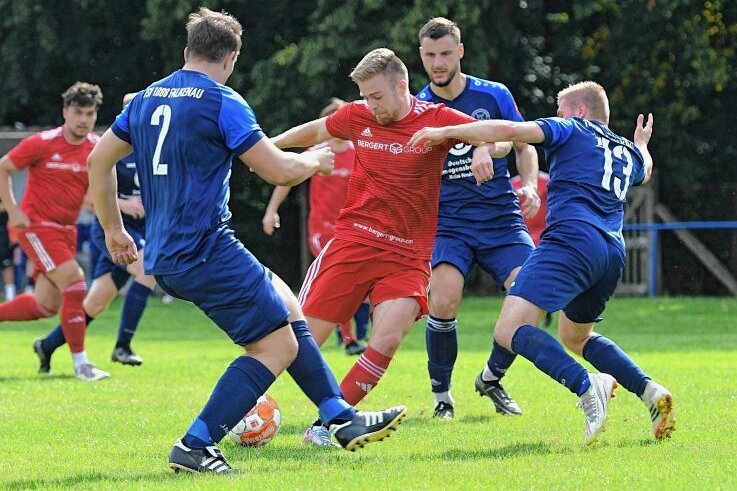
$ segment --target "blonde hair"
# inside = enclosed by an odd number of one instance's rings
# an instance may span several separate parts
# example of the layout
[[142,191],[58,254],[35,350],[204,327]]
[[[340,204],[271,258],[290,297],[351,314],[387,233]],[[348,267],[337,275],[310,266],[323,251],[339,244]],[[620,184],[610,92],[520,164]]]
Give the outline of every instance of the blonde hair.
[[138,93],[139,92],[132,92],[124,95],[122,102],[123,107],[127,106],[133,99]]
[[324,107],[320,112],[320,117],[324,117],[334,113],[344,105],[346,104],[346,101],[336,97],[332,97],[329,104]]
[[408,80],[408,72],[406,67],[393,51],[387,48],[378,48],[371,51],[363,57],[350,74],[350,78],[356,83],[365,81],[379,74],[386,74],[391,81],[394,82],[400,79]]
[[187,47],[190,52],[210,62],[218,62],[226,55],[232,52],[239,52],[241,48],[241,37],[243,30],[241,25],[236,18],[225,12],[215,12],[205,7],[201,7],[197,12],[190,14],[186,25],[187,37]]
[[572,85],[560,91],[557,96],[558,104],[564,97],[575,105],[582,103],[586,106],[588,113],[588,119],[598,120],[608,124],[610,112],[607,94],[604,88],[598,83],[591,81],[584,81]]

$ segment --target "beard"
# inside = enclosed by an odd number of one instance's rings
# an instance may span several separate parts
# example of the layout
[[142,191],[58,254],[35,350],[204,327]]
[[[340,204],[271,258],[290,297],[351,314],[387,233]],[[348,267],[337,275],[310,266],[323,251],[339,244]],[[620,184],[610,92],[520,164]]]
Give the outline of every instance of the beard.
[[445,87],[449,85],[454,79],[458,73],[459,67],[455,67],[448,70],[447,74],[447,78],[443,81],[435,81],[431,75],[431,80],[433,80],[433,84],[438,87]]

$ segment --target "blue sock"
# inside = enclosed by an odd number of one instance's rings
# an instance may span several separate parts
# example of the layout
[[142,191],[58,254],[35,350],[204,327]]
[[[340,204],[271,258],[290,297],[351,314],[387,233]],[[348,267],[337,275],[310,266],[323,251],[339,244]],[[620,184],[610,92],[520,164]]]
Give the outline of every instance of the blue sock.
[[496,339],[494,339],[491,354],[487,362],[487,365],[490,371],[499,379],[503,377],[508,369],[514,361],[516,357],[516,354],[509,351],[497,343]]
[[362,303],[361,305],[354,315],[354,319],[356,324],[356,335],[357,339],[366,339],[368,335],[368,331],[370,315],[370,305],[366,303]]
[[120,319],[118,335],[116,346],[130,347],[130,343],[135,333],[144,310],[152,290],[146,286],[136,281],[134,281],[129,289],[125,299]]
[[[41,344],[43,349],[47,354],[51,354],[58,348],[64,345],[66,342],[60,325],[57,325],[55,329],[50,332],[42,341]],[[85,313],[86,321],[86,325],[88,326],[93,322],[94,318]]]
[[588,374],[585,368],[573,359],[565,350],[558,341],[545,331],[531,325],[523,325],[515,333],[512,340],[512,347],[515,352],[532,362],[539,369],[566,387],[572,392],[579,396],[585,392],[590,385]]
[[644,392],[647,383],[650,379],[635,362],[612,341],[605,337],[597,334],[591,337],[584,346],[582,352],[583,357],[599,371],[611,375],[626,389],[640,397]]
[[428,315],[426,331],[426,346],[428,357],[427,365],[432,391],[437,393],[450,391],[452,373],[458,352],[457,333],[456,329],[457,325],[457,319],[441,319]]
[[223,374],[217,383],[207,403],[201,413],[188,430],[183,440],[184,444],[191,448],[202,448],[209,445],[217,444],[234,425],[255,405],[258,398],[266,392],[276,378],[260,361],[248,356],[240,356],[233,361]]
[[315,405],[319,408],[320,418],[326,425],[336,419],[351,420],[355,414],[355,409],[344,400],[338,384],[333,374],[322,355],[309,330],[306,321],[299,320],[291,323],[292,328],[299,345],[297,356],[287,370],[290,375],[300,388]]

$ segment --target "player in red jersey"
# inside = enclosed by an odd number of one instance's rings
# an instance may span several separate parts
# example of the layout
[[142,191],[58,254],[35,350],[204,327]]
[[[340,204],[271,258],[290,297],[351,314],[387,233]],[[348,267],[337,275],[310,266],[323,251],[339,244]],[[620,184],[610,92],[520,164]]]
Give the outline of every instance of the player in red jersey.
[[[542,234],[546,227],[546,220],[547,208],[546,204],[547,198],[547,188],[550,177],[546,172],[539,171],[537,179],[537,193],[540,199],[540,207],[537,213],[533,216],[523,216],[524,220],[535,246],[539,244]],[[522,187],[522,178],[518,175],[510,180],[515,192]]]
[[[329,117],[303,124],[274,138],[274,143],[281,148],[307,147],[332,138],[351,140],[356,148],[356,158],[349,186],[347,200],[336,222],[335,238],[327,244],[309,269],[300,294],[300,300],[315,340],[322,345],[335,325],[348,319],[367,295],[373,308],[372,335],[367,349],[343,379],[340,387],[347,402],[356,404],[377,385],[404,337],[418,318],[427,313],[427,291],[430,275],[430,260],[436,231],[442,167],[449,150],[455,142],[449,142],[443,147],[417,148],[406,145],[413,132],[424,126],[441,126],[449,121],[475,121],[471,117],[443,106],[417,100],[410,95],[407,68],[390,49],[380,48],[368,53],[350,74],[364,100],[347,104]],[[306,432],[305,441],[320,444],[326,442],[318,436],[325,433],[318,421]],[[504,153],[508,152],[512,145],[506,145]],[[490,151],[483,146],[478,151]]]
[[[322,249],[334,237],[335,222],[346,199],[348,184],[355,158],[355,149],[352,142],[334,138],[311,148],[307,151],[329,146],[334,151],[334,167],[331,176],[315,175],[310,179],[309,195],[310,209],[308,223],[308,245],[313,257],[317,257]],[[363,302],[354,315],[356,322],[358,337],[354,335],[351,321],[339,324],[338,330],[347,355],[359,355],[365,351],[366,346],[357,340],[365,336],[369,318],[369,305]],[[283,186],[276,186],[265,211],[262,223],[264,232],[271,236],[280,225],[279,208],[290,192],[291,187]],[[334,98],[320,113],[320,118],[331,115],[347,103],[340,99]]]
[[[108,377],[108,373],[98,369],[88,360],[84,346],[86,319],[82,306],[86,290],[83,272],[76,260],[76,222],[88,189],[87,158],[99,137],[92,132],[102,100],[102,92],[98,86],[78,81],[62,94],[64,124],[57,128],[35,134],[23,140],[0,160],[0,197],[8,212],[8,227],[23,250],[34,261],[36,286],[35,293],[24,294],[0,305],[0,321],[23,321],[51,317],[59,311],[62,329],[71,351],[74,363],[75,375],[80,380],[93,381]],[[28,168],[28,183],[20,206],[18,206],[10,185],[10,174]]]

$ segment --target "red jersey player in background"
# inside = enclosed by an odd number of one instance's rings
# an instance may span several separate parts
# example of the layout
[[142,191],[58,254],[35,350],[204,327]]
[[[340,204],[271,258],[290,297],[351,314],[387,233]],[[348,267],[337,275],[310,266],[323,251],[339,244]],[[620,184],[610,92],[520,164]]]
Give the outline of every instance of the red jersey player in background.
[[[547,197],[547,188],[550,177],[546,172],[539,171],[537,181],[537,192],[540,199],[540,207],[537,213],[533,216],[523,216],[524,220],[535,246],[539,244],[542,234],[546,227],[546,219],[547,209],[546,205]],[[511,184],[516,192],[522,185],[521,177],[518,175],[511,179]]]
[[[354,163],[355,149],[352,142],[337,138],[333,138],[307,150],[308,151],[330,146],[334,153],[334,168],[331,176],[315,175],[310,179],[309,192],[310,211],[308,222],[308,245],[313,257],[317,257],[326,244],[334,237],[335,222],[346,199],[348,184]],[[339,324],[339,333],[347,355],[360,355],[367,347],[357,340],[365,337],[369,319],[369,305],[363,302],[354,315],[357,328],[357,336],[354,336],[351,321]],[[290,192],[291,187],[283,186],[276,186],[265,211],[262,223],[264,232],[271,236],[280,225],[279,208]],[[320,117],[330,116],[347,102],[334,97],[327,106],[321,110]]]
[[[309,269],[300,294],[300,301],[317,344],[323,344],[336,323],[346,322],[367,295],[373,308],[372,335],[367,349],[342,380],[341,389],[347,402],[357,404],[378,383],[403,339],[418,318],[427,313],[427,291],[430,275],[430,260],[436,231],[442,167],[449,150],[455,142],[448,142],[443,147],[415,148],[406,145],[414,131],[426,126],[441,126],[451,121],[469,122],[475,119],[453,109],[415,99],[410,94],[407,70],[403,62],[390,49],[380,48],[368,53],[350,74],[364,100],[345,105],[332,115],[296,127],[274,138],[274,143],[280,148],[307,147],[334,138],[353,141],[357,153],[349,186],[347,200],[336,222],[335,238],[327,244]],[[306,433],[305,443],[330,444],[318,419]],[[476,152],[495,150],[493,157],[508,153],[511,147],[509,143],[503,151],[483,144]]]
[[[78,81],[62,94],[64,124],[57,128],[35,134],[23,140],[0,160],[0,197],[8,213],[8,228],[26,254],[35,264],[36,292],[24,294],[0,305],[0,321],[24,321],[50,317],[60,311],[61,325],[72,354],[76,378],[85,381],[93,381],[108,377],[108,373],[98,369],[88,360],[85,350],[86,317],[82,306],[86,290],[83,272],[76,260],[77,221],[88,187],[87,158],[99,137],[92,132],[102,100],[102,92],[98,86]],[[28,168],[28,183],[20,206],[18,206],[12,191],[10,174]]]

